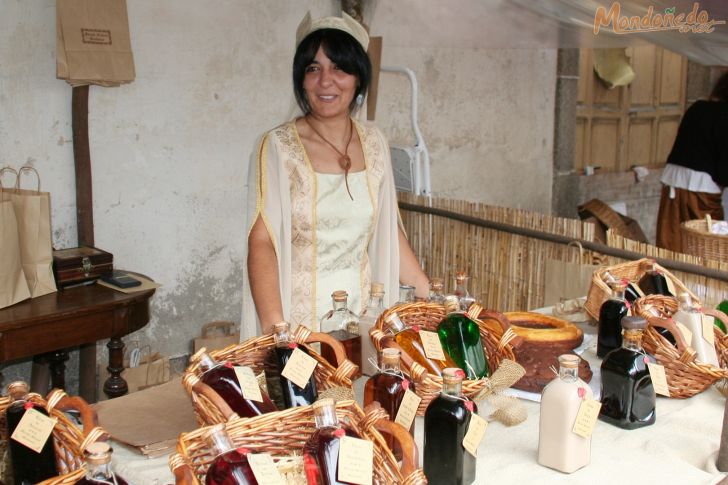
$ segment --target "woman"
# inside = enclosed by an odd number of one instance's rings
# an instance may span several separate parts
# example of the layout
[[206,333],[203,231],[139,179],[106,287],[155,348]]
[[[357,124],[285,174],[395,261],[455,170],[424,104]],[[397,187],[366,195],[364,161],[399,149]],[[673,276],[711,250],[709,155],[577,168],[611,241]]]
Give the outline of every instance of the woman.
[[728,71],[719,78],[708,100],[698,100],[686,111],[681,121],[675,141],[661,178],[663,185],[657,221],[657,245],[678,252],[682,251],[680,224],[684,221],[703,218],[709,214],[715,219],[723,219],[724,213],[721,203],[721,193],[728,184],[728,88]]
[[[414,285],[418,296],[427,297],[428,283],[400,226],[388,144],[379,129],[353,121],[351,114],[361,103],[369,85],[371,66],[367,55],[368,35],[361,25],[344,13],[343,18],[329,17],[313,21],[306,15],[297,32],[297,48],[292,65],[295,97],[304,115],[272,130],[264,136],[258,151],[255,176],[257,191],[248,239],[248,269],[249,289],[263,334],[270,332],[274,323],[283,320],[317,330],[320,318],[331,308],[331,292],[341,289],[349,293],[349,309],[358,313],[367,305],[371,281],[383,282],[389,303],[396,301],[399,282]],[[246,299],[243,319],[252,317],[250,298]]]

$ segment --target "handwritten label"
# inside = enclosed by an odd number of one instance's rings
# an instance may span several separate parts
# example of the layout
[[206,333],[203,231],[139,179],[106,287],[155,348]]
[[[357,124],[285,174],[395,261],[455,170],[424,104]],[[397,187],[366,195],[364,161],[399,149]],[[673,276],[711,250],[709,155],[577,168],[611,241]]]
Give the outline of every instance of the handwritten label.
[[672,279],[669,277],[665,275],[664,277],[665,277],[667,289],[669,291],[671,295],[676,296],[677,296],[678,293],[674,283]]
[[425,353],[428,358],[441,361],[446,359],[445,357],[439,337],[436,332],[421,330],[419,333],[424,349]]
[[703,314],[702,317],[702,327],[703,337],[706,342],[708,342],[711,346],[715,346],[715,341],[714,328],[713,317]]
[[11,437],[14,440],[28,447],[37,453],[41,452],[43,447],[49,438],[57,421],[55,418],[51,418],[32,408],[26,410]]
[[296,348],[292,353],[286,365],[281,373],[281,375],[299,387],[304,388],[308,382],[317,365],[317,361],[299,348]]
[[588,438],[592,435],[594,427],[598,418],[601,406],[600,402],[590,398],[582,399],[572,430],[572,432],[584,438]]
[[249,453],[247,458],[256,480],[260,485],[286,485],[278,470],[270,454],[264,453],[257,454]]
[[262,403],[263,399],[258,381],[251,368],[239,366],[234,366],[234,370],[238,381],[241,387],[242,392],[245,399]]
[[471,418],[467,432],[463,439],[462,445],[468,452],[477,457],[477,451],[488,425],[488,422],[477,414],[471,414]]
[[690,346],[692,345],[692,341],[693,335],[691,331],[682,323],[678,322],[675,322],[678,328],[682,334],[685,340],[687,345]]
[[416,394],[408,389],[406,390],[395,418],[395,422],[400,425],[409,430],[416,415],[418,407],[422,399]]
[[338,469],[338,481],[361,485],[371,485],[373,474],[373,443],[369,441],[343,435],[340,439]]
[[670,393],[667,381],[664,367],[662,365],[655,363],[647,363],[654,389],[656,394],[659,394],[665,396],[670,397]]

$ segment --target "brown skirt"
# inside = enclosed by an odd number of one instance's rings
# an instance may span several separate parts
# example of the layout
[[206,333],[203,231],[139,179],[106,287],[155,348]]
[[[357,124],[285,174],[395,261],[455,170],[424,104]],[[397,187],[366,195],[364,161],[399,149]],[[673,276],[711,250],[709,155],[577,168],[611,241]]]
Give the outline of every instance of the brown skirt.
[[688,220],[701,219],[708,215],[717,220],[723,220],[724,214],[721,199],[721,194],[715,194],[700,192],[692,192],[685,189],[675,188],[675,199],[669,199],[670,186],[663,185],[657,221],[656,240],[656,246],[678,252],[682,252],[680,224]]

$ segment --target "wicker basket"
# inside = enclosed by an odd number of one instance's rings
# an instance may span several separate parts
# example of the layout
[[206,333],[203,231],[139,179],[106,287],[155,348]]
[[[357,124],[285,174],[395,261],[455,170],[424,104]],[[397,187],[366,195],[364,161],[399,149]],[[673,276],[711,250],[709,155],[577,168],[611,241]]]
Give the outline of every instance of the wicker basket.
[[691,254],[700,257],[717,261],[724,261],[728,260],[728,235],[714,234],[710,233],[708,229],[708,222],[705,218],[683,222],[680,227],[682,246],[682,251],[687,254]]
[[[682,334],[670,317],[678,310],[678,303],[676,299],[660,295],[650,295],[635,301],[633,308],[635,314],[642,316],[648,321],[649,327],[643,334],[642,342],[644,349],[655,357],[658,363],[664,366],[671,398],[688,398],[703,391],[719,380],[728,377],[728,371],[695,360],[696,354],[694,350],[686,344]],[[725,352],[722,332],[716,328],[720,338],[716,340],[716,350],[721,356],[721,361],[725,363]],[[658,332],[655,327],[661,327],[669,329],[676,341],[677,348],[673,345]],[[721,312],[706,311],[706,314],[715,314]],[[724,313],[721,318],[725,317]]]
[[[293,335],[293,340],[307,349],[309,353],[318,363],[314,372],[318,392],[340,388],[345,388],[353,391],[351,377],[358,372],[358,367],[347,359],[342,345],[328,334],[312,332],[304,326],[298,326]],[[219,394],[201,381],[199,363],[195,362],[187,368],[183,377],[183,384],[192,401],[197,420],[201,426],[221,423],[237,416]],[[263,371],[275,345],[272,333],[250,339],[240,344],[229,346],[223,349],[209,352],[210,356],[218,361],[225,361],[251,367],[257,375]],[[307,344],[318,343],[330,346],[334,351],[337,359],[338,367],[334,368]]]
[[[339,420],[346,421],[359,436],[374,443],[374,470],[373,483],[384,485],[394,484],[419,485],[427,483],[423,471],[417,468],[419,460],[416,446],[410,433],[399,425],[390,421],[386,412],[377,405],[368,407],[366,413],[353,401],[349,400],[336,403],[336,410]],[[305,443],[315,430],[312,406],[305,406],[245,419],[240,418],[232,419],[225,424],[227,432],[236,447],[244,447],[254,452],[269,453],[277,463],[293,454],[302,455]],[[210,427],[205,427],[180,435],[176,453],[170,457],[170,467],[175,475],[177,484],[196,485],[204,482],[206,473],[213,458],[204,438]],[[392,434],[403,450],[403,464],[400,468],[380,431]]]
[[[484,311],[478,304],[473,304],[467,314],[479,325],[481,338],[491,373],[495,372],[504,359],[515,361],[512,346],[521,340],[507,325],[507,319],[496,312]],[[385,318],[395,311],[406,327],[418,326],[425,330],[436,331],[438,325],[445,316],[444,306],[434,303],[417,302],[393,306],[383,312],[378,319],[376,325],[369,334],[378,352],[387,347],[399,347],[385,330]],[[423,416],[430,402],[439,395],[442,389],[442,378],[436,375],[427,373],[425,368],[412,360],[406,353],[402,352],[402,370],[416,382],[415,391],[421,399],[418,409],[417,416]],[[487,378],[476,380],[464,380],[462,386],[463,395],[475,400],[491,383]]]
[[[593,275],[591,284],[584,307],[588,314],[598,322],[600,309],[603,303],[610,298],[612,291],[605,281],[604,276],[607,272],[617,279],[626,279],[630,281],[638,281],[651,267],[655,260],[644,258],[639,260],[623,263],[608,267],[603,267],[596,270]],[[689,292],[693,302],[699,303],[700,301],[695,294],[686,287],[678,278],[661,266],[655,263],[655,267],[663,273],[665,277],[671,280],[679,292]]]
[[[49,415],[57,421],[52,433],[56,458],[56,466],[61,475],[39,483],[43,485],[58,485],[73,484],[85,476],[85,461],[83,452],[88,445],[101,439],[106,439],[106,434],[98,425],[95,411],[80,397],[68,397],[64,391],[56,389],[47,395],[47,401],[37,394],[33,393],[29,394],[29,401],[47,410]],[[6,443],[8,439],[5,418],[5,412],[11,401],[7,398],[2,398],[0,402],[0,440]],[[73,410],[80,412],[83,428],[88,432],[82,432],[63,412]]]

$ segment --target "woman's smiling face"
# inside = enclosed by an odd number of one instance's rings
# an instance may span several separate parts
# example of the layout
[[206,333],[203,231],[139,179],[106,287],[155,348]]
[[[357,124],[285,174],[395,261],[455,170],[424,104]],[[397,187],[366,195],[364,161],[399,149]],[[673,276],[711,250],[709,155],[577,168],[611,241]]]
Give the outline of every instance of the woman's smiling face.
[[319,118],[327,118],[339,116],[343,114],[349,115],[349,108],[356,92],[357,80],[356,76],[343,71],[326,56],[323,47],[319,47],[314,59],[306,68],[303,83],[304,90],[313,115]]

